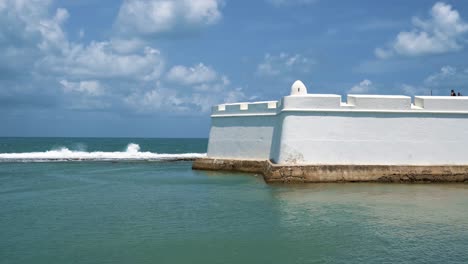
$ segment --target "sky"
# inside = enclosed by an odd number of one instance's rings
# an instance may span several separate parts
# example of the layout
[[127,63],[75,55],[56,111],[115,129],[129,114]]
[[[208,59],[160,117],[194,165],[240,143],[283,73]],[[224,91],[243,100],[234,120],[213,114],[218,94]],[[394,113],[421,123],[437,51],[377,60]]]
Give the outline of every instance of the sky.
[[89,137],[208,137],[210,125],[210,110],[212,105],[230,102],[276,100],[289,93],[291,84],[298,78],[305,83],[310,93],[324,93],[341,94],[344,102],[347,94],[449,95],[451,88],[468,96],[468,1],[393,0],[389,1],[361,0],[136,0],[0,0],[0,136]]

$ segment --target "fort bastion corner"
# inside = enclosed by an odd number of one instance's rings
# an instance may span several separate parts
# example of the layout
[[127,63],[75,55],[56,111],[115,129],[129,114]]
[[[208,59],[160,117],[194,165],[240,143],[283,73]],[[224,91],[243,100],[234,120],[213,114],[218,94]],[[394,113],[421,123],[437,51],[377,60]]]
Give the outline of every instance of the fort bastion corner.
[[278,101],[244,102],[217,105],[212,108],[212,123],[210,131],[207,157],[193,162],[193,169],[244,171],[262,173],[266,181],[295,182],[377,181],[432,181],[453,182],[468,181],[468,97],[434,96],[374,95],[348,94],[345,102],[339,94],[310,94],[304,83],[298,80],[291,87],[290,95],[285,96]]

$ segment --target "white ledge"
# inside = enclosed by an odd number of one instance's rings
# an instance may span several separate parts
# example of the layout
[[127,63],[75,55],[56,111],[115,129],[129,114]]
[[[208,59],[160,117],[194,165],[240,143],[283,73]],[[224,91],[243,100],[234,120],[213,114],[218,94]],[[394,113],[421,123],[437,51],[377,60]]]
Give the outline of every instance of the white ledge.
[[275,113],[228,113],[224,114],[222,113],[212,114],[211,117],[223,117],[246,116],[274,116],[278,115],[283,112],[318,112],[325,113],[323,112],[340,113],[395,113],[418,114],[461,114],[465,115],[468,114],[468,111],[434,111],[413,109],[409,110],[386,110],[364,109],[316,109],[288,108]]

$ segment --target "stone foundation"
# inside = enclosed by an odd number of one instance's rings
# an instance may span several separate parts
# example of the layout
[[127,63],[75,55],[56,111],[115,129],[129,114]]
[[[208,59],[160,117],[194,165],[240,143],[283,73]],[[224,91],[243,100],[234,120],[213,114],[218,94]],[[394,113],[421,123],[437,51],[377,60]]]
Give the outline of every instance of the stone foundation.
[[393,166],[389,165],[280,165],[274,164],[267,160],[249,160],[221,159],[204,158],[193,161],[192,169],[203,170],[209,170],[232,171],[256,173],[262,174],[266,182],[299,183],[338,182],[468,182],[468,165],[453,165],[421,166],[397,165]]
[[259,160],[248,160],[220,159],[202,158],[200,159],[196,159],[193,163],[192,168],[198,170],[206,170],[225,171],[229,171],[246,172],[263,174],[265,170],[266,162]]

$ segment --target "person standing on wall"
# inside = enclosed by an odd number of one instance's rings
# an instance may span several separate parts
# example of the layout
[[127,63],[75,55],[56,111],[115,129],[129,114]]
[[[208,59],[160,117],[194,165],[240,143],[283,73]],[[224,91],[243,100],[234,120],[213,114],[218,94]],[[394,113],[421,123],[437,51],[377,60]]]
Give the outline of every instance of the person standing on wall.
[[451,90],[451,94],[449,95],[453,96],[456,96],[456,94],[454,90]]

